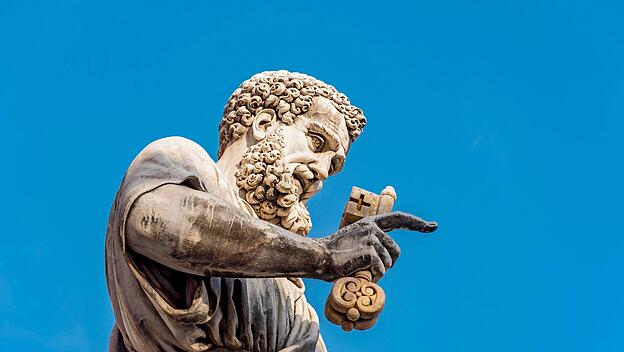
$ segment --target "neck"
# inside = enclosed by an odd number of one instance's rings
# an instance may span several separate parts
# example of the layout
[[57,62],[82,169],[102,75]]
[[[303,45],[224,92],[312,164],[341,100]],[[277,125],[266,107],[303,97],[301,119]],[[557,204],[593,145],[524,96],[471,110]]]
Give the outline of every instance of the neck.
[[239,163],[244,153],[247,148],[244,138],[240,138],[240,139],[230,145],[226,148],[216,164],[219,170],[223,176],[225,176],[228,182],[232,188],[237,189],[235,173],[236,173]]

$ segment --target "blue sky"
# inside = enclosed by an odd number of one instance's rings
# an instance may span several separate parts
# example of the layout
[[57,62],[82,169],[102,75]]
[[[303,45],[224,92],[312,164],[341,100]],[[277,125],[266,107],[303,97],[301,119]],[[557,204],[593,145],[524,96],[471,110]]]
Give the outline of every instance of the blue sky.
[[[104,278],[104,237],[109,208],[128,164],[144,145],[162,136],[181,135],[198,141],[214,156],[217,148],[217,125],[226,99],[239,83],[258,71],[280,69],[305,72],[334,85],[365,111],[370,123],[349,154],[344,172],[330,180],[310,205],[314,221],[313,236],[325,236],[336,229],[344,203],[352,184],[376,191],[391,183],[400,196],[395,207],[441,223],[439,231],[430,237],[399,231],[392,234],[402,247],[402,258],[381,282],[389,299],[379,323],[371,331],[346,333],[322,319],[322,332],[331,351],[616,351],[624,349],[624,252],[623,225],[624,29],[621,2],[583,1],[546,1],[324,2],[230,2],[220,5],[199,1],[1,1],[0,10],[0,147],[3,152],[0,263],[0,351],[105,351],[113,319]],[[330,284],[308,280],[307,295],[320,313]]]

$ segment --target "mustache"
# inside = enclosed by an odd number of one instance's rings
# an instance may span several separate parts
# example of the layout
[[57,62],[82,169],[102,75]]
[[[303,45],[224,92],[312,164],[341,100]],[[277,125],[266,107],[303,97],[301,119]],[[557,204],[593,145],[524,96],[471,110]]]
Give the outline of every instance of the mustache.
[[315,177],[314,173],[309,168],[306,164],[294,164],[294,169],[292,173],[294,178],[298,181],[301,187],[300,194],[299,196],[301,201],[305,203],[309,199],[316,193],[322,189],[323,183],[322,181]]

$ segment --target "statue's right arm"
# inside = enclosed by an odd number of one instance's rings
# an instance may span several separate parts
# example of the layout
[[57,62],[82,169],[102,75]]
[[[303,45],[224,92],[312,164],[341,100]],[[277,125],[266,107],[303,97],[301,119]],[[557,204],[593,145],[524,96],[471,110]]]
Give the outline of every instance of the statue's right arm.
[[214,194],[200,191],[181,185],[167,184],[140,196],[133,204],[126,222],[126,244],[133,251],[174,269],[199,275],[246,277],[282,277],[287,276],[318,277],[322,276],[329,258],[328,251],[319,241],[306,238],[250,216],[233,205]]
[[234,277],[303,277],[330,280],[364,269],[370,269],[379,279],[399,255],[398,245],[383,231],[404,228],[425,232],[433,231],[435,227],[412,215],[398,212],[367,218],[346,227],[332,235],[321,239],[307,238],[251,216],[214,194],[195,190],[184,185],[166,184],[142,195],[133,203],[126,222],[125,236],[127,249],[174,269],[198,275]]

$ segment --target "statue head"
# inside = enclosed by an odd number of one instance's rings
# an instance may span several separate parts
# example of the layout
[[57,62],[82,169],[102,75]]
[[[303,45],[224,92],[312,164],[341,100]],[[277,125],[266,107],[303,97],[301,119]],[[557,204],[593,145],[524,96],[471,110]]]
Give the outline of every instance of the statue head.
[[223,117],[219,127],[219,161],[236,167],[234,176],[242,198],[252,207],[259,218],[281,226],[291,231],[304,235],[311,229],[311,220],[305,204],[322,186],[323,180],[341,170],[351,143],[358,137],[367,121],[360,109],[350,104],[346,96],[327,84],[307,75],[285,71],[272,71],[258,74],[241,84],[233,93],[225,107]]

